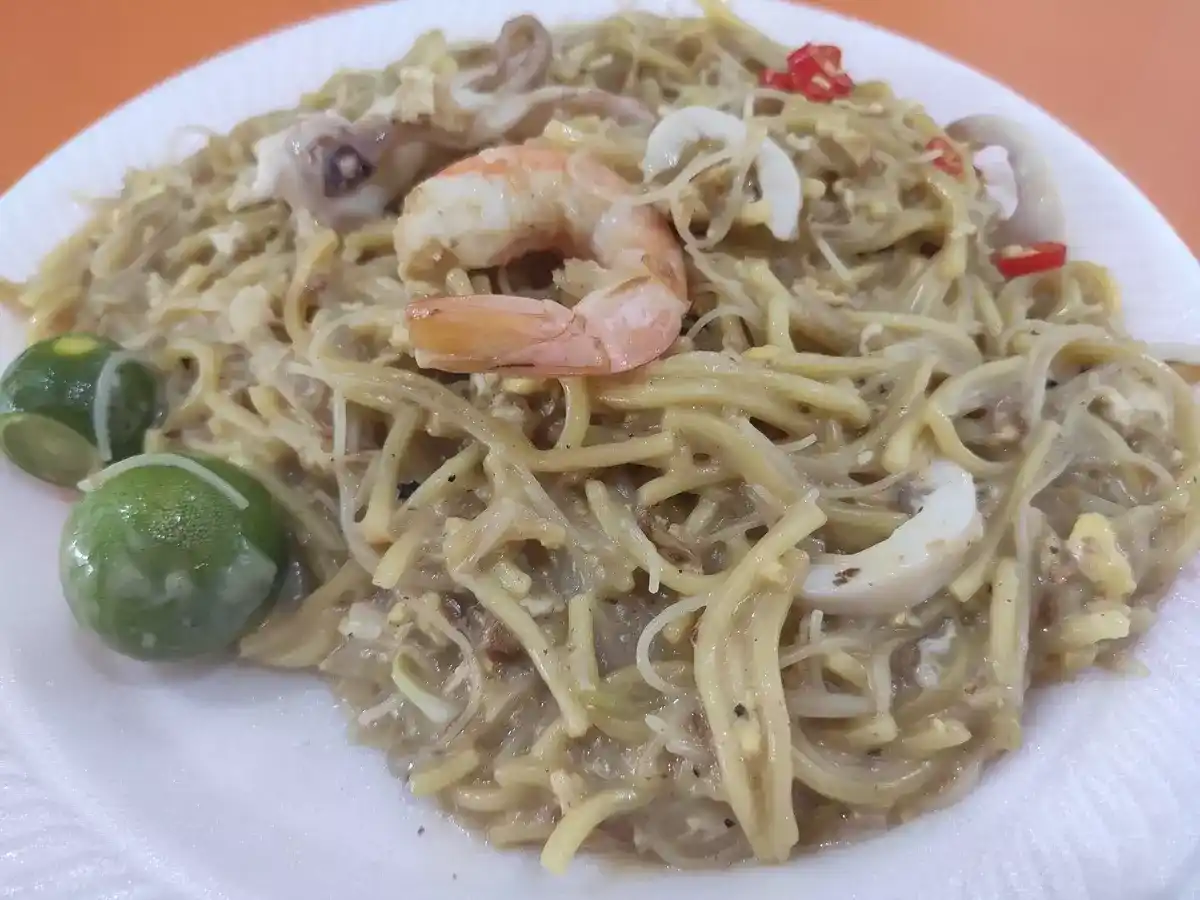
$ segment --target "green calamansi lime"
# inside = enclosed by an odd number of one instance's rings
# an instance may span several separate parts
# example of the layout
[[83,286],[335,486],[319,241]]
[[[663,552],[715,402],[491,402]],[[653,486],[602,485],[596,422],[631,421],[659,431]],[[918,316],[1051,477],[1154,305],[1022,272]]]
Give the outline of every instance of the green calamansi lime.
[[0,451],[21,469],[43,481],[70,487],[108,462],[120,460],[142,452],[145,435],[158,414],[159,385],[154,372],[111,340],[88,334],[73,333],[43,340],[28,347],[0,376]]
[[177,660],[211,654],[230,647],[242,634],[259,623],[279,593],[289,561],[290,541],[283,511],[257,479],[230,463],[195,455],[155,454],[131,458],[100,473],[68,518],[61,543],[60,574],[63,591],[77,621],[96,632],[107,645],[126,655],[143,659]]

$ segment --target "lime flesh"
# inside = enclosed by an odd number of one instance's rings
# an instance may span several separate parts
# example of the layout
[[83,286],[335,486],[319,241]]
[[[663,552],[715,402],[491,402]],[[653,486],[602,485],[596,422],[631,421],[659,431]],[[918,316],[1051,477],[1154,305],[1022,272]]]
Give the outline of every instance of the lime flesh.
[[75,430],[55,420],[33,413],[15,412],[0,416],[0,451],[19,468],[37,479],[65,487],[73,487],[100,467],[99,452],[89,441]]
[[[58,485],[73,485],[104,463],[117,461],[142,452],[146,432],[153,424],[159,411],[159,387],[156,372],[110,340],[96,335],[72,333],[40,341],[28,347],[0,374],[0,420],[7,421],[6,434],[0,438],[0,452],[11,457],[17,466],[33,476]],[[78,441],[68,439],[62,428],[72,430],[90,448],[90,452]],[[102,424],[104,435],[96,434]]]

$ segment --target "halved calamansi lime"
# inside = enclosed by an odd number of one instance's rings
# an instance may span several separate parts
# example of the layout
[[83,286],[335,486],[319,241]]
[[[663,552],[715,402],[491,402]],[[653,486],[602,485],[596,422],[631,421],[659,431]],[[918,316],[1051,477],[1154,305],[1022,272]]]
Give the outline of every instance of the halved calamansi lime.
[[72,485],[101,466],[142,452],[144,437],[158,414],[158,382],[153,370],[109,339],[88,334],[66,334],[32,344],[0,375],[0,450],[23,470],[40,479],[59,485]]

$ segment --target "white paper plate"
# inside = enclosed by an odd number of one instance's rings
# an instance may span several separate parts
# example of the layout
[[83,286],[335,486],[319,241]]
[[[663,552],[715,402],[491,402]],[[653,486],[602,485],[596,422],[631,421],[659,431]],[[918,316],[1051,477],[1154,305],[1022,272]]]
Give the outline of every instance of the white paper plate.
[[[318,681],[235,668],[157,670],[98,653],[77,636],[56,583],[56,544],[65,504],[6,468],[0,470],[0,573],[0,896],[328,900],[332,898],[617,898],[834,897],[858,900],[1179,897],[1183,864],[1200,836],[1200,740],[1200,605],[1195,580],[1185,579],[1141,653],[1153,674],[1140,680],[1093,678],[1039,697],[1025,749],[995,767],[978,790],[959,806],[862,845],[825,853],[780,867],[701,875],[605,868],[583,859],[561,880],[541,873],[532,854],[492,852],[407,796],[376,753],[348,745],[332,700]],[[158,87],[93,126],[41,164],[0,201],[0,275],[19,279],[82,218],[71,196],[113,191],[127,166],[156,162],[196,146],[179,131],[190,124],[225,129],[252,113],[288,105],[342,66],[380,66],[399,56],[417,33],[435,26],[462,35],[490,36],[515,11],[533,11],[550,23],[563,19],[559,0],[408,0],[316,21],[235,50]],[[737,8],[752,22],[796,44],[812,39],[840,43],[855,76],[887,78],[899,94],[920,98],[940,121],[975,112],[997,112],[1025,122],[1053,162],[1068,211],[1073,254],[1110,265],[1123,286],[1133,329],[1149,339],[1200,339],[1200,266],[1151,205],[1090,147],[1040,110],[974,71],[907,40],[826,13],[759,0],[741,0]],[[0,330],[0,355],[8,360],[19,348],[19,327],[10,318]],[[612,0],[576,0],[573,19],[609,13]]]

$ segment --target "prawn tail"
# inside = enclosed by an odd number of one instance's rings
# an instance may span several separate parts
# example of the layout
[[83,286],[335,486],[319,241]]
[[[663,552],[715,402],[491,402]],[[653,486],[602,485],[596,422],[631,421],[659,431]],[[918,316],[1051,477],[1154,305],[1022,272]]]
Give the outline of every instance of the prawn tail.
[[509,295],[474,295],[427,298],[413,301],[405,309],[410,341],[418,366],[465,373],[535,369],[544,374],[602,371],[607,369],[607,358],[596,340],[585,334],[571,310],[551,301]]

